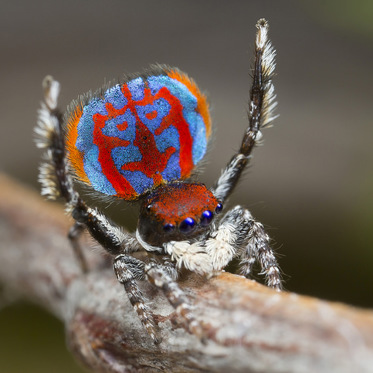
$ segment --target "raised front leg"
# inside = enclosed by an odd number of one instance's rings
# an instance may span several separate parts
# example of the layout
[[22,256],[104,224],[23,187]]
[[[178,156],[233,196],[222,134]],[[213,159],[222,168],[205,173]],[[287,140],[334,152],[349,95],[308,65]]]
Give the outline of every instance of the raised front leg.
[[[69,236],[72,240],[75,251],[77,250],[78,258],[81,253],[77,247],[76,239],[83,226],[87,228],[90,233],[110,254],[115,255],[136,251],[140,246],[134,237],[121,229],[116,225],[108,220],[99,210],[91,208],[85,204],[78,193],[74,188],[73,180],[69,172],[69,163],[66,157],[65,144],[65,136],[62,121],[62,114],[57,106],[59,91],[59,83],[49,76],[43,80],[44,100],[39,111],[38,125],[35,129],[37,137],[36,142],[39,148],[46,149],[43,157],[44,161],[40,167],[39,180],[42,185],[42,194],[51,199],[64,198],[66,203],[66,210],[70,213],[77,223],[72,229]],[[81,266],[85,269],[84,259],[82,259]]]
[[260,19],[256,26],[258,30],[256,35],[255,52],[255,61],[253,71],[253,80],[250,92],[250,100],[248,116],[249,118],[249,125],[244,135],[239,151],[231,160],[221,175],[212,191],[217,198],[223,201],[230,195],[237,183],[242,172],[248,163],[253,149],[262,136],[260,130],[268,125],[274,118],[272,114],[273,110],[276,106],[274,90],[272,79],[275,67],[275,52],[268,38],[268,23],[264,19]]

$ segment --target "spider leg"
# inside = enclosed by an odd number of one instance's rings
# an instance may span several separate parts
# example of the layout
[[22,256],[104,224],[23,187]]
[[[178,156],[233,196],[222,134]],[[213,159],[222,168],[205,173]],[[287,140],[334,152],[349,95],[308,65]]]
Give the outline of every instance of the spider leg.
[[175,281],[170,274],[174,272],[168,266],[174,266],[174,264],[170,262],[166,265],[162,265],[152,262],[145,265],[145,271],[148,277],[149,281],[162,290],[170,303],[175,309],[176,313],[181,319],[185,321],[189,331],[201,339],[203,336],[203,332],[200,324],[193,315],[193,310],[188,298]]
[[115,257],[113,267],[118,280],[123,286],[134,309],[143,325],[155,343],[159,343],[160,341],[157,337],[155,324],[154,323],[152,314],[147,304],[147,300],[137,285],[136,280],[141,280],[145,278],[145,263],[133,257],[122,254]]
[[161,256],[161,261],[156,260],[155,258],[151,258],[150,263],[147,268],[154,267],[152,266],[157,266],[161,268],[165,271],[172,281],[177,281],[179,275],[175,262],[171,261],[169,257],[167,256],[163,256],[162,258]]
[[270,238],[264,229],[263,225],[252,217],[248,210],[246,210],[250,216],[251,227],[249,233],[249,239],[246,248],[241,257],[241,270],[242,274],[248,277],[252,270],[253,258],[255,258],[259,261],[261,268],[261,274],[265,275],[267,285],[279,291],[282,291],[282,284],[280,270],[274,253],[269,244]]
[[276,258],[270,244],[270,236],[266,233],[262,223],[256,221],[249,211],[238,206],[234,209],[240,209],[242,212],[242,224],[249,228],[248,235],[248,239],[245,243],[244,249],[241,253],[241,272],[245,277],[249,277],[252,272],[252,268],[255,261],[258,261],[261,267],[261,272],[265,277],[267,286],[275,289],[279,291],[282,290],[282,283],[280,271]]
[[248,210],[240,206],[236,206],[223,217],[219,226],[216,230],[211,233],[210,237],[206,242],[206,250],[211,257],[213,264],[214,270],[220,270],[226,266],[234,257],[240,256],[241,260],[241,273],[247,277],[251,274],[253,265],[257,259],[260,264],[262,272],[265,276],[267,285],[277,290],[281,290],[282,286],[280,272],[278,264],[273,252],[269,244],[270,239],[262,224],[256,221]]
[[87,229],[95,240],[107,251],[114,256],[114,270],[118,279],[123,285],[128,294],[131,303],[134,307],[141,321],[153,339],[157,341],[152,315],[146,305],[146,300],[139,289],[135,280],[145,278],[144,269],[144,263],[125,254],[139,250],[141,247],[136,238],[121,229],[115,224],[110,221],[99,210],[86,205],[74,187],[72,178],[69,172],[69,165],[65,153],[64,133],[62,125],[62,114],[57,107],[57,100],[59,92],[59,83],[48,77],[43,80],[44,97],[39,114],[38,125],[35,130],[38,137],[37,142],[38,147],[45,149],[44,162],[40,168],[39,180],[42,185],[42,194],[51,199],[64,198],[66,203],[66,209],[76,221],[69,234],[72,240],[73,247],[77,252],[77,239],[83,227]]
[[212,191],[217,198],[223,201],[230,195],[237,183],[250,158],[254,147],[258,142],[262,136],[260,130],[265,127],[276,117],[271,114],[276,105],[273,85],[272,81],[275,65],[275,52],[268,38],[268,22],[261,18],[256,25],[257,29],[255,48],[255,59],[253,71],[253,79],[250,94],[250,102],[248,115],[249,121],[249,125],[244,135],[239,151],[231,160],[223,171]]
[[237,205],[235,208],[227,212],[219,223],[218,227],[211,232],[209,237],[206,241],[206,250],[211,259],[214,271],[219,271],[225,267],[233,258],[239,255],[245,245],[248,241],[248,236],[250,229],[250,222],[245,217],[245,212],[248,211]]
[[81,246],[79,242],[79,239],[81,235],[85,229],[84,225],[78,222],[74,222],[76,223],[70,228],[68,235],[73,251],[83,273],[87,273],[88,271],[88,265]]
[[73,180],[69,172],[69,164],[65,152],[65,143],[64,130],[62,124],[62,113],[57,107],[57,101],[59,93],[59,83],[49,76],[43,80],[44,98],[39,111],[38,125],[35,129],[37,146],[46,150],[44,154],[44,162],[40,167],[39,180],[42,185],[42,194],[51,199],[64,198],[66,202],[66,210],[70,213],[77,223],[76,227],[71,230],[70,234],[73,238],[78,234],[81,225],[85,226],[93,237],[112,255],[116,255],[126,252],[132,252],[138,250],[140,246],[135,237],[122,230],[116,225],[108,220],[100,211],[87,206],[78,193],[74,188]]

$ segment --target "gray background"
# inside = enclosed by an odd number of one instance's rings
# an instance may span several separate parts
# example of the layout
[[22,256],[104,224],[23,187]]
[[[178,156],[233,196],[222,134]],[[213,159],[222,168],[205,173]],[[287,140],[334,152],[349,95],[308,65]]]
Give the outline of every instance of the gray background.
[[[1,108],[0,169],[36,188],[37,169],[40,154],[33,145],[32,132],[41,95],[41,81],[46,74],[51,74],[62,83],[61,108],[80,94],[99,87],[106,81],[118,78],[125,72],[136,72],[155,62],[177,66],[190,74],[208,95],[211,105],[215,136],[202,179],[207,185],[211,185],[239,145],[246,124],[246,109],[249,87],[248,71],[251,62],[256,19],[264,17],[270,21],[270,36],[278,52],[275,84],[279,105],[277,111],[280,115],[273,128],[264,131],[265,145],[256,150],[252,165],[230,201],[231,205],[238,203],[249,207],[254,215],[267,226],[278,251],[288,290],[363,306],[373,307],[372,287],[373,243],[372,103],[371,89],[373,82],[372,65],[373,7],[369,1],[311,1],[150,1],[119,1],[67,0],[58,2],[40,0],[0,1],[0,96]],[[0,314],[0,371],[13,372],[79,371],[64,351],[61,324],[32,306],[16,305],[4,308]],[[113,214],[117,220],[134,228],[137,209],[119,205]],[[21,350],[27,369],[12,354]]]

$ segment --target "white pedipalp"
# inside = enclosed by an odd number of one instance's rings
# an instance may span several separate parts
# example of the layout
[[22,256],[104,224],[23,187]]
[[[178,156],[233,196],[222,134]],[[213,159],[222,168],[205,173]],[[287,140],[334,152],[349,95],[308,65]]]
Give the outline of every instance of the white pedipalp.
[[213,268],[215,271],[223,269],[233,258],[236,254],[236,250],[233,244],[235,240],[235,227],[228,222],[224,222],[218,227],[216,231],[212,232],[211,236],[206,242],[206,250],[209,255],[211,259]]
[[172,241],[164,244],[165,252],[170,255],[172,260],[176,261],[176,266],[179,268],[184,267],[191,271],[201,274],[210,274],[213,269],[211,261],[209,256],[202,244],[199,242],[190,243],[189,241]]

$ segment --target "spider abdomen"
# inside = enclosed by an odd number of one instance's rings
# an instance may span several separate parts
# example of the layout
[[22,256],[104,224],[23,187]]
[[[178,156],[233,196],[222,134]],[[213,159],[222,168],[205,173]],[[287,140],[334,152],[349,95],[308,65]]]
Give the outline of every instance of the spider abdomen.
[[70,162],[75,173],[79,179],[92,187],[95,191],[129,200],[134,200],[160,185],[174,181],[188,178],[195,166],[205,154],[210,133],[210,119],[206,100],[194,82],[185,74],[176,69],[158,66],[151,69],[146,73],[117,84],[102,92],[94,94],[87,98],[85,103],[81,102],[74,106],[67,119],[67,145]]

